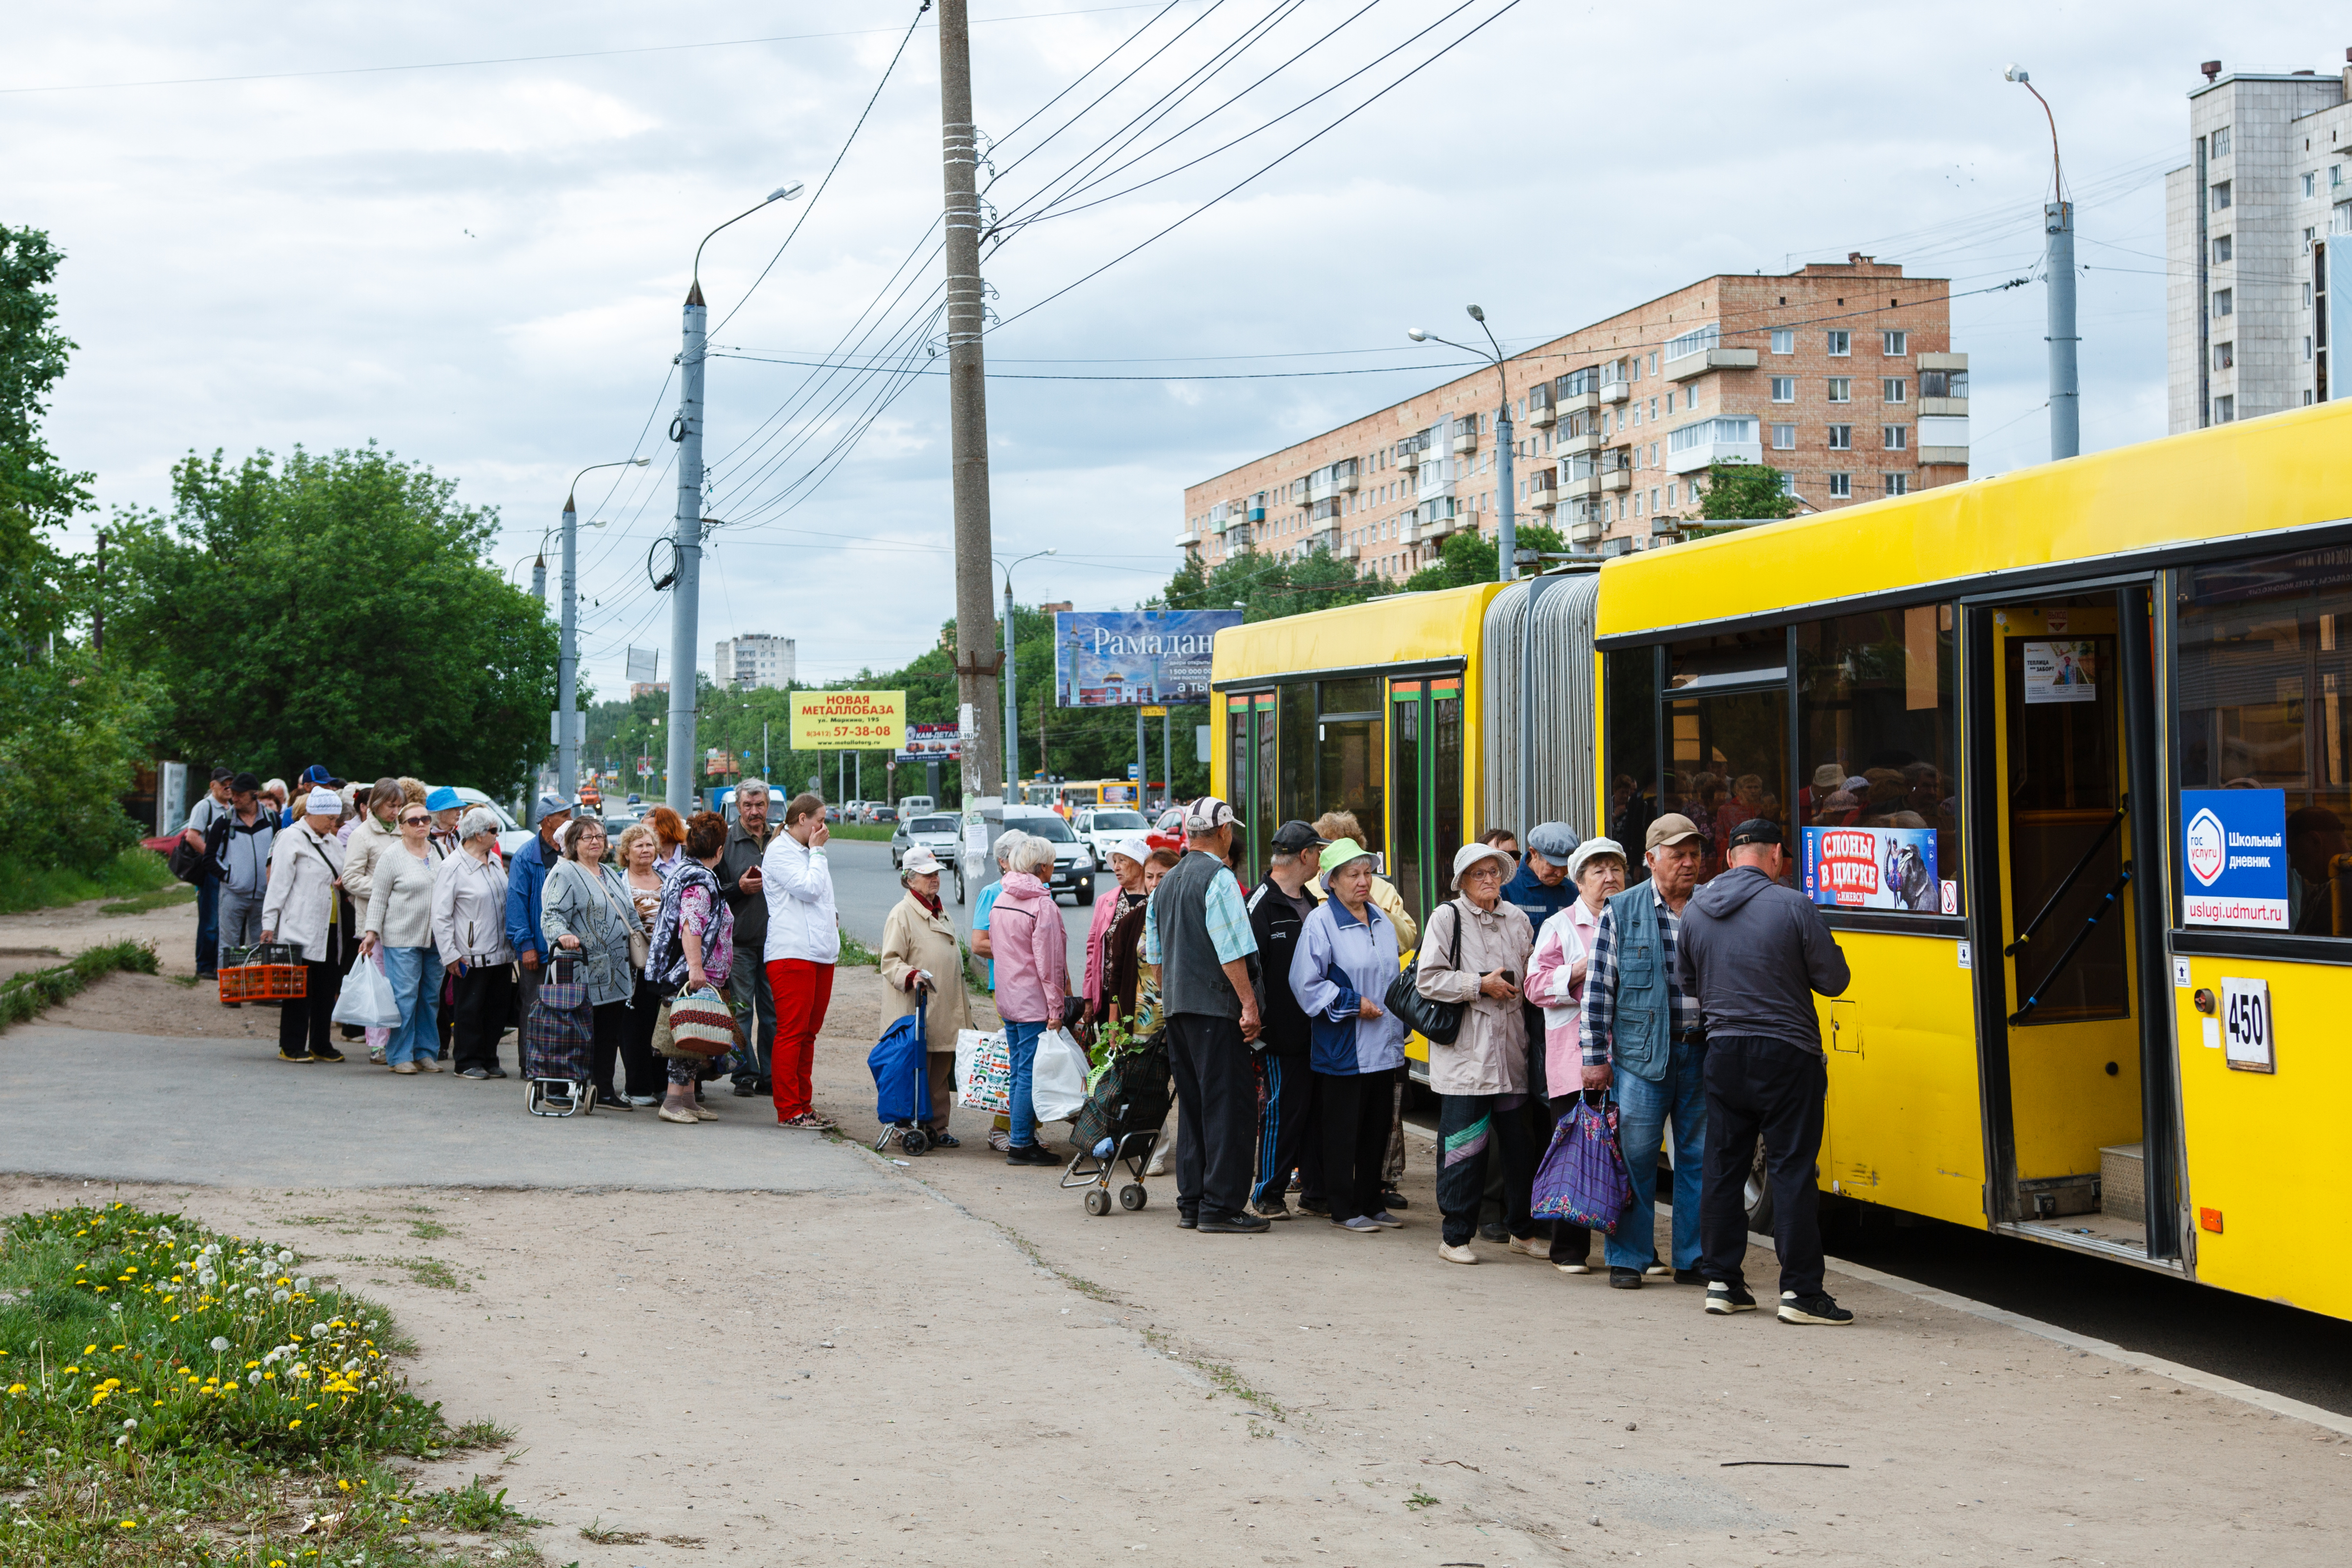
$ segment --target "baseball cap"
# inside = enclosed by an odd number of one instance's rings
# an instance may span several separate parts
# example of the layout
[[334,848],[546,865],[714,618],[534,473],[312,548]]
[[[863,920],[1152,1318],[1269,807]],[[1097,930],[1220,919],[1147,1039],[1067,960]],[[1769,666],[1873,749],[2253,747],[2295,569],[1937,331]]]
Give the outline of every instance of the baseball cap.
[[314,763],[305,770],[298,782],[307,784],[331,784],[332,781],[330,772],[325,765]]
[[1197,835],[1211,833],[1225,826],[1244,826],[1228,803],[1213,795],[1206,795],[1192,801],[1186,809],[1184,826],[1188,834]]
[[552,793],[542,795],[538,798],[532,818],[534,825],[543,821],[550,816],[571,812],[573,808],[572,803]]
[[940,871],[941,864],[933,852],[928,848],[917,846],[903,856],[901,865],[902,871],[921,875]]
[[1305,849],[1325,847],[1332,842],[1317,836],[1311,825],[1300,820],[1295,819],[1283,823],[1276,830],[1271,841],[1273,847],[1279,851],[1294,854]]
[[257,793],[262,787],[261,781],[255,775],[248,772],[236,773],[229,781],[232,793]]
[[1752,818],[1737,825],[1728,839],[1728,847],[1734,848],[1748,845],[1763,845],[1776,847],[1782,845],[1783,837],[1780,826],[1769,819]]
[[1683,815],[1669,813],[1662,816],[1650,824],[1644,836],[1644,847],[1646,851],[1696,837],[1699,831],[1691,819]]
[[1527,849],[1555,864],[1564,864],[1575,851],[1580,842],[1578,835],[1565,823],[1554,821],[1540,824],[1528,830],[1526,841]]
[[218,766],[210,771],[210,780],[215,783],[229,782],[236,776],[233,770],[224,766]]

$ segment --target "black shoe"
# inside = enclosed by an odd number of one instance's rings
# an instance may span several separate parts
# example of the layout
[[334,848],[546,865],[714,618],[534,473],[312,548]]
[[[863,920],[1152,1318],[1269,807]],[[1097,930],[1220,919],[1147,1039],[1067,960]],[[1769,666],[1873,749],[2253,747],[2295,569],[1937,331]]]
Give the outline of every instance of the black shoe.
[[1301,1196],[1297,1207],[1302,1212],[1317,1215],[1328,1217],[1331,1212],[1328,1203],[1325,1200]]
[[1643,1278],[1641,1270],[1634,1268],[1613,1267],[1609,1269],[1611,1288],[1621,1289],[1637,1289],[1643,1287]]
[[1715,1280],[1708,1285],[1705,1309],[1709,1313],[1725,1315],[1755,1310],[1757,1307],[1755,1298],[1743,1286]]
[[1706,1276],[1697,1268],[1678,1268],[1674,1269],[1673,1276],[1674,1284],[1682,1285],[1706,1285],[1709,1283]]
[[595,1104],[598,1109],[620,1112],[633,1112],[635,1108],[624,1097],[611,1094],[600,1089],[595,1091]]
[[344,1054],[331,1047],[324,1050],[314,1050],[311,1054],[313,1060],[323,1063],[341,1064],[348,1060]]
[[458,1069],[457,1076],[465,1079],[478,1080],[487,1080],[491,1075],[489,1071],[478,1066],[470,1066]]
[[218,975],[216,971],[200,969],[196,973],[195,978],[199,983],[209,982],[217,982]]
[[1004,1162],[1009,1165],[1057,1166],[1063,1163],[1060,1158],[1041,1144],[1033,1144],[1026,1146],[1015,1146],[1007,1151]]
[[933,1131],[927,1134],[931,1147],[939,1149],[950,1149],[961,1147],[961,1141],[950,1133],[942,1131]]
[[509,1076],[504,1069],[496,1066],[492,1066],[483,1069],[485,1076],[488,1078],[504,1079]]
[[755,1098],[759,1091],[754,1082],[751,1080],[738,1080],[733,1085],[731,1093],[738,1098]]
[[1177,1221],[1178,1229],[1192,1230],[1197,1228],[1197,1219],[1195,1215],[1179,1211]]
[[1393,1188],[1383,1188],[1381,1194],[1381,1206],[1388,1210],[1402,1210],[1409,1207],[1409,1202],[1400,1192]]
[[772,1083],[770,1079],[762,1078],[755,1080],[754,1089],[756,1095],[762,1097],[772,1097]]
[[1777,1314],[1781,1322],[1803,1325],[1844,1326],[1853,1321],[1853,1313],[1838,1306],[1832,1298],[1824,1293],[1814,1293],[1800,1296],[1792,1292],[1783,1292]]
[[1491,1243],[1506,1244],[1511,1239],[1506,1226],[1497,1223],[1482,1225],[1479,1229],[1479,1235]]
[[364,1037],[364,1031],[362,1027],[347,1025],[339,1025],[338,1028],[341,1037],[348,1041],[362,1040]]
[[314,1059],[308,1052],[298,1054],[289,1053],[281,1049],[278,1055],[278,1059],[285,1062],[299,1064],[309,1064]]
[[1199,1218],[1196,1228],[1204,1233],[1216,1234],[1253,1234],[1271,1229],[1271,1223],[1261,1215],[1246,1213],[1221,1216],[1211,1216],[1204,1214]]
[[1286,1221],[1294,1217],[1291,1210],[1278,1198],[1271,1202],[1253,1202],[1250,1205],[1250,1212],[1258,1217],[1270,1221]]

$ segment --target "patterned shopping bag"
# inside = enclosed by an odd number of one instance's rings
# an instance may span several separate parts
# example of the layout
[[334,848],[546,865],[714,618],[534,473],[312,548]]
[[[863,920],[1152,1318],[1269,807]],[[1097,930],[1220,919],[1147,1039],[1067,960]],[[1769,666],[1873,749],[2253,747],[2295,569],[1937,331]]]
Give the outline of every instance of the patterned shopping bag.
[[1009,1115],[1011,1067],[1009,1048],[1003,1030],[987,1033],[967,1030],[959,1032],[957,1056],[958,1100],[961,1105],[978,1111]]
[[1533,1183],[1531,1212],[1537,1219],[1561,1219],[1604,1234],[1612,1233],[1630,1201],[1631,1187],[1617,1138],[1618,1110],[1612,1100],[1595,1105],[1589,1095],[1580,1095],[1568,1113],[1560,1119]]

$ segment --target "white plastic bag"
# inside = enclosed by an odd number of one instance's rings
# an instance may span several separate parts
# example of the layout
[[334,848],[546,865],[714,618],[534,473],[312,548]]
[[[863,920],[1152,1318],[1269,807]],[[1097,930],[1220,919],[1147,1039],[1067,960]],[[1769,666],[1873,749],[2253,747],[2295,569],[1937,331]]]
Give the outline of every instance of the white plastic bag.
[[343,982],[331,1015],[332,1022],[356,1026],[391,1029],[400,1023],[399,1012],[390,983],[373,957],[364,956],[353,965]]
[[1047,1030],[1036,1043],[1032,1079],[1032,1097],[1035,1120],[1039,1124],[1073,1119],[1086,1104],[1088,1061],[1084,1049],[1066,1030],[1057,1027]]

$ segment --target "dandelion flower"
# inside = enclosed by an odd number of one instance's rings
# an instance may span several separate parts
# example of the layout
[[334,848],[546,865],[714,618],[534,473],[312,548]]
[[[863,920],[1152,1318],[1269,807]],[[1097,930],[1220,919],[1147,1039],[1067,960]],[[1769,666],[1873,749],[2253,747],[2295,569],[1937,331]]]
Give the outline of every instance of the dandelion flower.
[[229,1347],[229,1341],[225,1337],[216,1336],[210,1342],[210,1348],[216,1352],[226,1351]]

